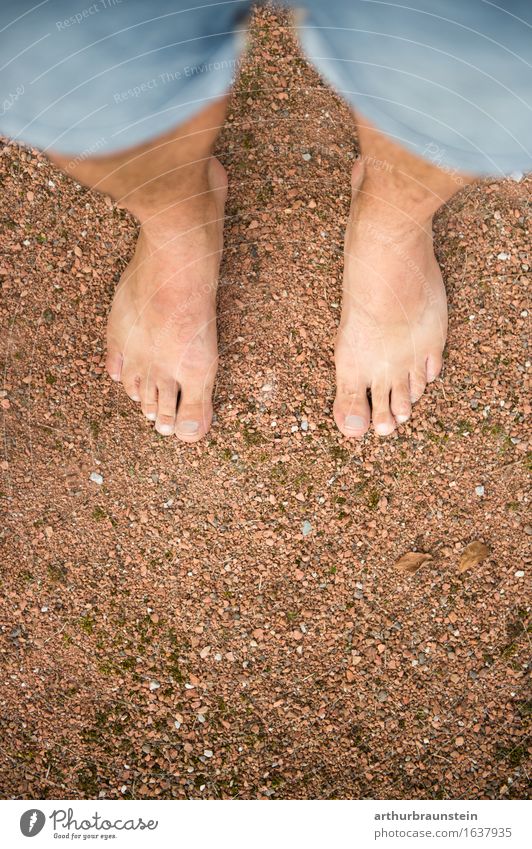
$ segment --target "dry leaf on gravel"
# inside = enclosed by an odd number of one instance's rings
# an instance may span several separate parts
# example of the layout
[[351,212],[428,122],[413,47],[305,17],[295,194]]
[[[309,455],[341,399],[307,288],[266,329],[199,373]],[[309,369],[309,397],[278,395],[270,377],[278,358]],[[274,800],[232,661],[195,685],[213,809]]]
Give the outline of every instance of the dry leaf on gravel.
[[424,563],[432,560],[432,556],[430,553],[418,552],[406,552],[395,564],[398,569],[407,573],[415,573]]
[[458,573],[462,573],[479,564],[490,554],[490,550],[485,544],[477,540],[472,542],[467,546],[462,554],[458,568]]

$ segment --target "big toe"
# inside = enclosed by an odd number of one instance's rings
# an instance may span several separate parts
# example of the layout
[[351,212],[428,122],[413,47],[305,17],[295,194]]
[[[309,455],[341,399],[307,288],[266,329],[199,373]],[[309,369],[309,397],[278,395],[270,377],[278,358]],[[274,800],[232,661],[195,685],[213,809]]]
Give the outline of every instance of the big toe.
[[336,424],[343,435],[350,438],[360,438],[368,431],[370,420],[370,410],[367,395],[367,388],[365,382],[352,386],[339,383],[338,390],[334,404],[334,416]]
[[181,382],[181,387],[179,403],[175,425],[175,434],[181,441],[189,443],[196,442],[205,436],[211,425],[213,412],[212,407],[212,393],[213,387],[211,382],[189,379]]

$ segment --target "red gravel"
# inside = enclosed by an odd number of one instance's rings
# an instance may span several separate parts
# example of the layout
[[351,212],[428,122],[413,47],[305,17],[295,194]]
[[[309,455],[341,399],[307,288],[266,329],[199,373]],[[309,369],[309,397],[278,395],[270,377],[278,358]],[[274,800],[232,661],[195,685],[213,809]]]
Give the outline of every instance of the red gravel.
[[[220,303],[221,365],[216,395],[217,420],[207,440],[195,447],[159,437],[103,369],[105,320],[115,283],[132,253],[137,225],[126,213],[62,176],[39,154],[6,144],[2,151],[2,407],[3,597],[0,646],[3,676],[0,698],[2,797],[55,798],[347,798],[500,798],[526,795],[530,693],[525,679],[530,646],[527,501],[526,286],[530,273],[531,180],[481,183],[464,190],[437,219],[437,248],[450,296],[450,331],[444,374],[417,405],[411,422],[386,441],[370,435],[360,444],[344,440],[332,423],[334,330],[339,316],[342,234],[348,208],[350,164],[357,151],[347,109],[301,60],[285,17],[262,10],[217,151],[231,178]],[[470,569],[458,571],[462,552],[475,539],[487,544],[489,555]],[[395,566],[409,550],[433,555],[413,573]],[[102,486],[89,480],[91,471],[103,475]]]

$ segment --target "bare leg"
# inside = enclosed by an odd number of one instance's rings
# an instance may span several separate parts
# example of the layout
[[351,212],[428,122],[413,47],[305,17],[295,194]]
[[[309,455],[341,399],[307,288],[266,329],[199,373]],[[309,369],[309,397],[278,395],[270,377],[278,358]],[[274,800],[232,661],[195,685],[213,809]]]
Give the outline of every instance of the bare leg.
[[125,271],[117,289],[109,318],[107,368],[112,379],[122,382],[128,395],[141,406],[144,413],[164,436],[175,432],[184,442],[196,441],[206,433],[212,420],[212,392],[217,366],[216,309],[216,286],[222,248],[223,214],[227,185],[224,168],[211,154],[225,114],[225,99],[217,102],[185,124],[148,144],[117,155],[96,158],[76,163],[54,154],[50,158],[80,182],[106,193],[133,213],[142,224],[135,254]]
[[[472,181],[467,176],[457,179],[405,150],[360,119],[358,126],[361,154],[352,171],[352,202],[346,234],[342,316],[336,346],[337,392],[333,413],[338,427],[346,436],[360,437],[367,431],[371,419],[377,434],[388,435],[410,416],[412,403],[419,399],[427,383],[435,379],[440,372],[447,327],[447,308],[445,288],[432,246],[432,217],[440,206],[451,198],[461,186]],[[371,411],[368,401],[367,390],[371,390]]]

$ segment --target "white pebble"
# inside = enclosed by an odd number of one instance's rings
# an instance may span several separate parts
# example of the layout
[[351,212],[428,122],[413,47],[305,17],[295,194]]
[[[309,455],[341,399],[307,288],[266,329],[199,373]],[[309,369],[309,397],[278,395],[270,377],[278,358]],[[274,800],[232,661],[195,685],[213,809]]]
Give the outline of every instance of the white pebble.
[[509,254],[505,252],[502,252],[497,255],[498,260],[503,260],[503,261],[508,259],[509,258]]
[[475,486],[475,491],[476,495],[480,497],[484,496],[485,492],[485,490],[484,486],[480,485],[476,487]]
[[311,160],[311,154],[309,153],[303,153],[302,156],[303,160],[307,161]]
[[96,472],[91,472],[90,476],[90,480],[98,485],[102,485],[103,483],[103,476],[100,474]]
[[515,577],[520,578],[524,577],[524,573],[525,574],[523,570],[519,570],[515,572]]
[[213,751],[208,749],[206,750],[204,750],[204,756],[207,758],[212,758],[213,756]]
[[150,691],[154,691],[160,688],[160,683],[156,681],[150,681],[149,686]]

